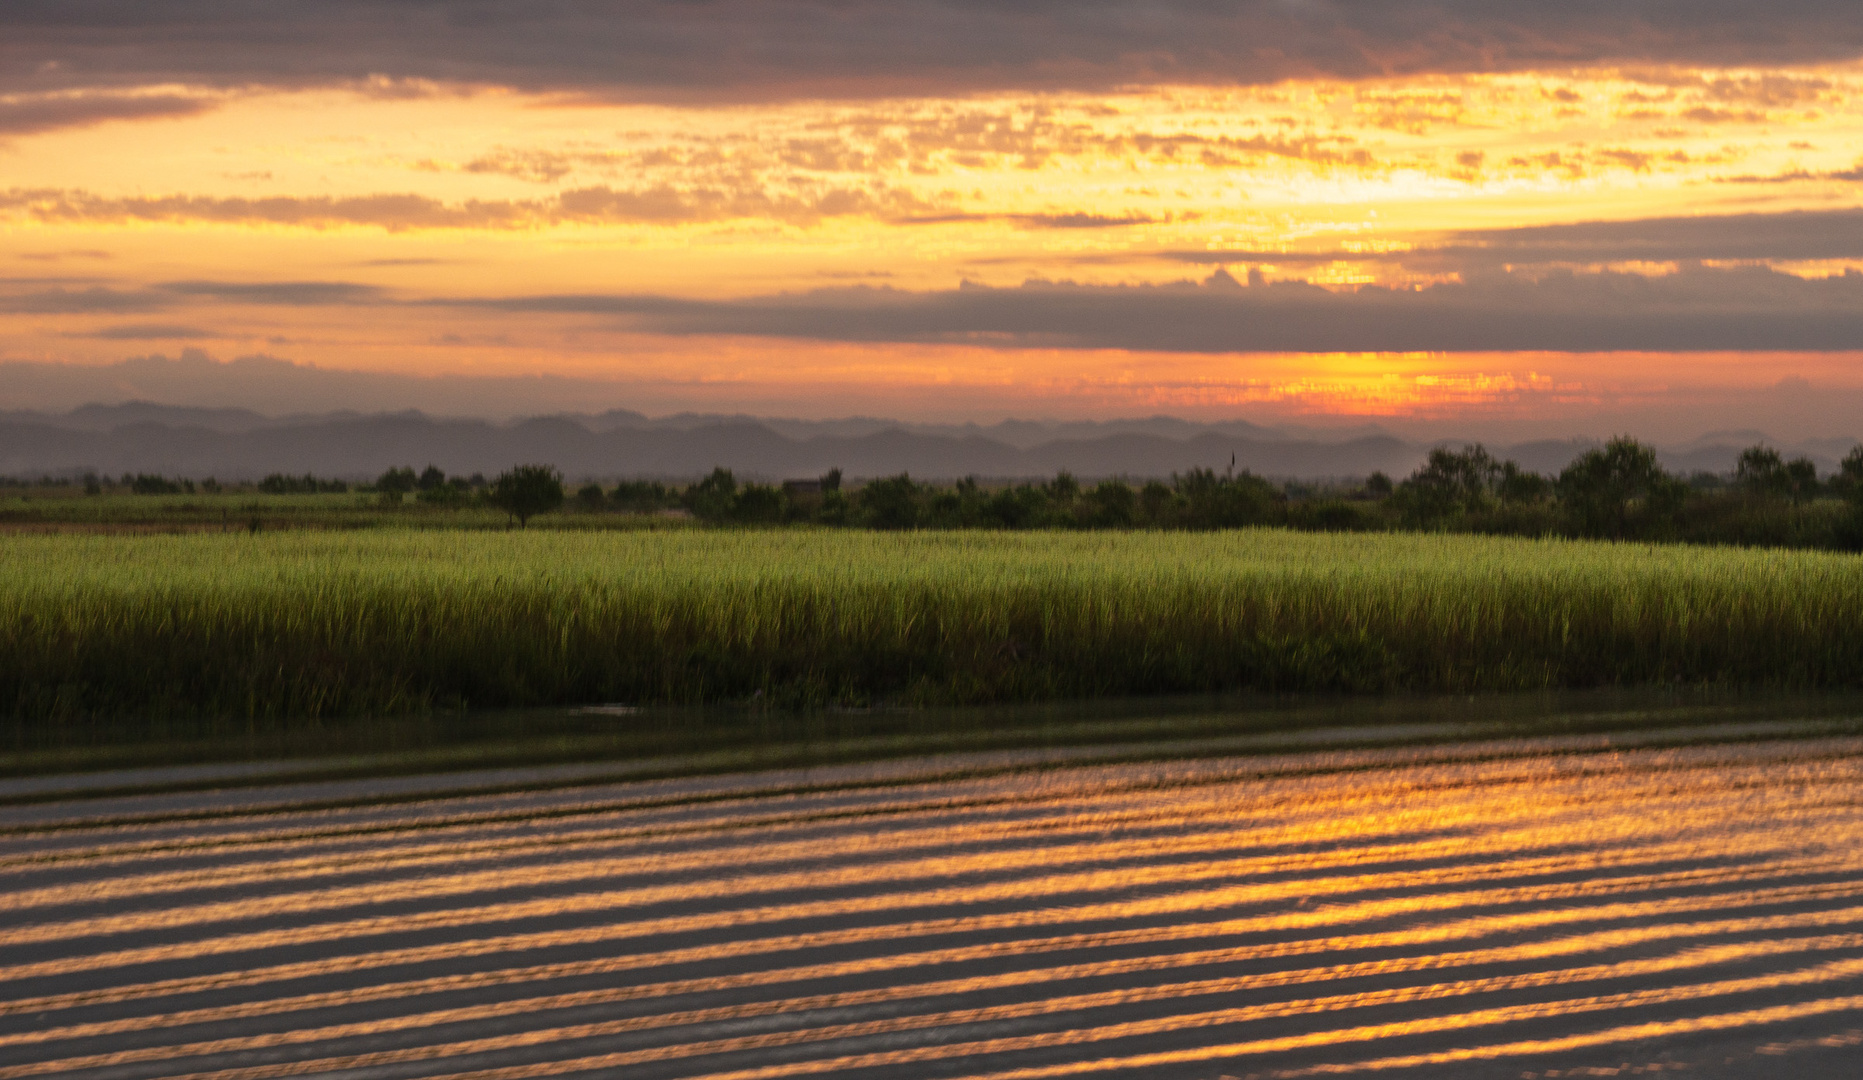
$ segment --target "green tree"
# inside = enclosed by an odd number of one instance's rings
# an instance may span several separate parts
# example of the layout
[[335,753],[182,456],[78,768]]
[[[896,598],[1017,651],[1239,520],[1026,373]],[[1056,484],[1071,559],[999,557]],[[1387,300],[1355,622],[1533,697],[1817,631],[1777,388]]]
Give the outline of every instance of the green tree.
[[649,513],[678,506],[680,502],[677,494],[659,481],[638,480],[620,482],[610,496],[614,504],[622,510],[635,513]]
[[747,483],[738,491],[732,507],[732,519],[740,522],[755,524],[769,524],[779,522],[783,519],[786,503],[783,491],[771,485],[754,483]]
[[1440,446],[1431,450],[1425,463],[1399,485],[1395,493],[1405,523],[1415,527],[1438,526],[1463,515],[1489,509],[1496,496],[1507,470],[1480,444],[1472,444],[1456,452]]
[[921,504],[922,493],[918,484],[903,473],[895,477],[871,481],[862,487],[857,494],[857,506],[863,518],[872,528],[894,530],[913,529],[919,525],[923,508]]
[[556,509],[566,500],[561,476],[555,468],[543,465],[521,465],[499,475],[492,483],[487,500],[516,520],[520,528],[525,527],[530,517]]
[[1146,482],[1138,495],[1138,503],[1142,521],[1153,528],[1168,525],[1176,507],[1177,497],[1168,485],[1159,480],[1154,479]]
[[1587,451],[1564,469],[1555,484],[1560,502],[1572,528],[1581,535],[1603,538],[1624,538],[1632,534],[1634,524],[1643,524],[1642,532],[1663,532],[1673,527],[1674,519],[1688,493],[1687,483],[1662,471],[1653,449],[1627,437],[1617,437],[1603,447]]
[[1091,528],[1128,528],[1135,524],[1139,515],[1137,493],[1122,479],[1103,480],[1085,494],[1077,505],[1076,512],[1081,523]]
[[1777,450],[1761,445],[1754,445],[1742,451],[1736,464],[1735,479],[1737,484],[1751,494],[1763,497],[1787,497],[1790,490],[1790,478],[1783,459]]
[[703,521],[720,522],[730,519],[735,509],[738,486],[732,471],[718,466],[712,473],[699,482],[688,487],[682,497],[682,502],[693,515]]
[[1786,467],[1792,499],[1796,502],[1808,501],[1817,497],[1820,490],[1815,464],[1808,458],[1800,456],[1787,462]]
[[1786,462],[1777,450],[1756,444],[1742,452],[1736,465],[1735,483],[1751,495],[1764,499],[1789,499],[1794,502],[1802,502],[1817,497],[1820,488],[1814,463],[1802,456]]
[[422,503],[439,506],[461,506],[467,501],[469,488],[464,478],[455,478],[444,483],[417,492],[416,497]]
[[1851,449],[1842,461],[1838,472],[1830,478],[1829,489],[1848,503],[1848,513],[1838,528],[1838,544],[1850,550],[1863,549],[1863,443]]
[[1195,529],[1213,529],[1268,524],[1283,516],[1285,495],[1279,488],[1245,470],[1240,474],[1219,476],[1208,468],[1195,468],[1182,475],[1173,474],[1173,487],[1178,499],[1178,518],[1184,527]]
[[1050,504],[1044,490],[1026,483],[999,489],[985,500],[980,511],[980,519],[988,524],[1007,529],[1016,529],[1034,527],[1048,511]]
[[1068,511],[1081,493],[1081,486],[1076,478],[1066,470],[1060,470],[1053,480],[1044,485],[1044,490],[1052,503],[1064,513]]
[[1840,464],[1839,472],[1831,479],[1830,485],[1834,492],[1854,504],[1863,506],[1863,443],[1852,448]]
[[1503,463],[1501,476],[1497,490],[1502,504],[1510,506],[1538,503],[1553,495],[1553,483],[1547,478],[1537,473],[1522,469],[1514,462],[1510,460]]
[[838,484],[832,488],[824,487],[820,505],[815,510],[813,516],[818,523],[833,525],[845,525],[848,521],[851,505],[847,493],[841,489]]
[[146,474],[138,474],[128,483],[134,494],[180,494],[183,490],[181,483],[169,480],[158,475]]
[[378,491],[387,494],[405,494],[416,490],[418,483],[417,475],[411,467],[389,468],[377,480],[375,486]]

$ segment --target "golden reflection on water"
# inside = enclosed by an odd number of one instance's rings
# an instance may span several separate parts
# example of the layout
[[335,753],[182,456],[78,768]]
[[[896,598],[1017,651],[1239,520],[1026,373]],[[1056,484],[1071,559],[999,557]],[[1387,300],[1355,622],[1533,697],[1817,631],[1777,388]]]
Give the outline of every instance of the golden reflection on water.
[[261,1079],[355,1069],[488,1080],[618,1070],[631,1077],[1216,1075],[1286,1077],[1369,1071],[1517,1076],[1568,1059],[1646,1053],[1761,1065],[1841,1050],[1863,1011],[1863,740],[1833,738],[1640,749],[1540,741],[1057,768],[854,783],[822,771],[753,789],[670,799],[641,784],[411,804],[405,812],[279,807],[203,818],[154,809],[127,825],[18,826],[0,836],[0,1079],[53,1074]]

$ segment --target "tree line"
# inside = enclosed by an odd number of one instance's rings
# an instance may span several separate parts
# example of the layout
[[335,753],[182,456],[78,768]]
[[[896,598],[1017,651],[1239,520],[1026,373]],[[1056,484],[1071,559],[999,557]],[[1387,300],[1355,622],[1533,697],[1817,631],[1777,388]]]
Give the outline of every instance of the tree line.
[[[1836,473],[1821,480],[1813,463],[1757,444],[1742,451],[1733,474],[1680,476],[1663,470],[1652,448],[1626,437],[1580,454],[1556,476],[1545,476],[1494,456],[1480,444],[1433,449],[1419,469],[1397,483],[1379,472],[1354,484],[1276,483],[1250,473],[1199,468],[1138,484],[1117,477],[1086,484],[1064,471],[1047,481],[989,485],[973,477],[945,484],[915,480],[904,473],[851,486],[837,468],[815,480],[774,484],[742,481],[724,467],[687,486],[648,480],[582,485],[571,495],[557,469],[542,465],[520,465],[493,478],[449,476],[436,466],[391,468],[373,482],[355,487],[393,505],[407,496],[432,505],[483,505],[503,510],[517,526],[567,505],[580,512],[649,513],[673,511],[716,525],[806,524],[881,529],[1209,529],[1269,525],[1321,531],[1414,530],[1863,550],[1863,444],[1852,450]],[[351,491],[342,480],[273,474],[257,484],[261,492],[283,494]],[[139,493],[193,493],[192,481],[125,475],[123,485]],[[200,490],[220,490],[211,479]]]
[[1249,473],[1198,469],[1136,484],[1115,477],[1086,485],[1064,471],[1050,480],[987,487],[973,477],[950,484],[923,483],[903,474],[847,488],[838,469],[809,484],[743,483],[723,467],[685,488],[652,481],[623,482],[611,490],[587,484],[575,496],[581,509],[639,512],[682,509],[702,521],[720,524],[808,523],[881,529],[1214,528],[1272,525],[1319,531],[1447,531],[1536,536],[1863,549],[1863,445],[1851,450],[1837,473],[1822,481],[1810,459],[1786,459],[1771,447],[1753,446],[1742,452],[1732,475],[1676,475],[1662,469],[1654,449],[1628,437],[1582,453],[1556,476],[1541,475],[1494,456],[1480,444],[1433,449],[1419,469],[1398,483],[1378,472],[1351,486],[1276,483]]

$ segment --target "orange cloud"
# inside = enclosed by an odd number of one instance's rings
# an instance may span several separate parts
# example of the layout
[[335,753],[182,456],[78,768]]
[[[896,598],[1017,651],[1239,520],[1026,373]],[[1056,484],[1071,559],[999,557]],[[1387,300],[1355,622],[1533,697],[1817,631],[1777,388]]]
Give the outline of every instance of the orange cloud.
[[900,191],[819,185],[802,192],[769,193],[660,185],[630,190],[599,186],[575,189],[541,200],[468,200],[457,204],[414,193],[332,196],[221,197],[188,195],[107,197],[80,190],[12,190],[0,194],[0,211],[48,224],[112,224],[142,222],[182,224],[284,225],[315,229],[354,226],[381,228],[393,232],[415,229],[516,230],[571,224],[651,224],[713,222],[752,217],[803,224],[828,217],[902,215],[934,209],[928,204]]

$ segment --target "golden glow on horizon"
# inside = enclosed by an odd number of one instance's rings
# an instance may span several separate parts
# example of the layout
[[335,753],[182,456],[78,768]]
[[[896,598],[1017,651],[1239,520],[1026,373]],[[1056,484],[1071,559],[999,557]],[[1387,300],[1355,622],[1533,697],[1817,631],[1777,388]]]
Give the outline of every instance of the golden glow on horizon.
[[[918,291],[1042,279],[1094,284],[1154,284],[1204,278],[1217,268],[1338,288],[1421,286],[1459,279],[1456,267],[1402,267],[1377,255],[1426,247],[1452,233],[1566,222],[1857,206],[1863,141],[1863,68],[1789,71],[1664,69],[1287,84],[1247,89],[1161,87],[1109,95],[1045,95],[689,108],[587,104],[500,90],[382,82],[345,90],[203,94],[186,87],[145,87],[144,94],[202,98],[199,112],[18,135],[0,143],[0,280],[64,293],[131,291],[170,282],[345,282],[380,288],[402,304],[325,306],[201,295],[172,310],[80,302],[16,306],[0,336],[0,358],[96,363],[192,345],[226,356],[261,352],[328,367],[418,373],[548,373],[672,384],[751,383],[986,386],[1039,403],[1064,384],[1087,388],[1105,411],[1274,403],[1307,411],[1377,415],[1518,401],[1597,400],[1630,377],[1647,387],[1700,371],[1701,359],[1644,355],[1632,377],[1598,359],[1379,354],[1371,360],[995,350],[967,345],[860,345],[644,335],[617,317],[408,307],[408,300],[637,293],[708,300],[862,286]],[[1747,356],[1739,382],[1769,383],[1809,369]],[[1812,278],[1863,268],[1840,258],[1772,264]],[[1674,262],[1577,263],[1569,269],[1666,275]],[[1851,384],[1854,362],[1810,363]]]

